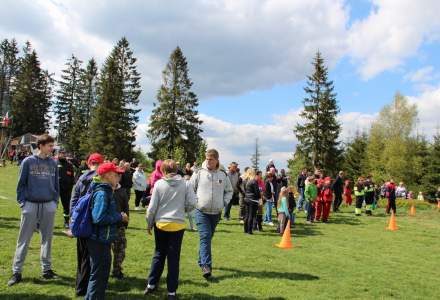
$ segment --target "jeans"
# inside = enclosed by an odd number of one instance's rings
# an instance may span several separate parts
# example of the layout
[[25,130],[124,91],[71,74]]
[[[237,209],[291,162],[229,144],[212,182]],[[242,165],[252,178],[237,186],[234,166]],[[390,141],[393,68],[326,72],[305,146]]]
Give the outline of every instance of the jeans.
[[197,209],[195,211],[195,217],[200,239],[199,250],[199,256],[198,263],[200,267],[209,266],[207,267],[212,268],[211,242],[215,232],[215,229],[220,219],[221,213],[213,215],[204,213]]
[[305,202],[308,204],[307,207],[307,221],[313,222],[315,217],[315,208],[314,203]]
[[256,220],[256,215],[258,208],[258,203],[250,201],[246,203],[247,205],[247,213],[246,217],[244,221],[244,232],[247,233],[252,234],[252,232],[255,220]]
[[[301,187],[298,192],[299,194],[299,198],[297,206],[298,211],[299,210],[301,210],[303,206],[303,202],[306,206],[307,202],[305,202],[304,195],[304,189],[305,188]],[[305,207],[304,210],[307,210]]]
[[148,285],[156,287],[163,272],[166,258],[167,264],[168,269],[167,276],[167,286],[168,292],[176,292],[178,287],[179,272],[181,247],[184,233],[184,230],[173,232],[162,231],[155,226],[154,228],[155,240],[155,249],[150,271],[150,274],[148,278]]
[[79,296],[83,296],[86,294],[90,275],[90,258],[87,245],[88,239],[86,238],[77,238],[77,264],[76,287],[76,294]]
[[89,281],[86,295],[84,299],[87,300],[100,300],[104,299],[109,277],[111,265],[111,244],[101,243],[91,239],[88,239],[87,245],[90,257],[90,263],[91,269]]
[[264,218],[264,222],[272,222],[272,208],[274,203],[271,201],[267,201],[265,205],[266,207],[265,215]]

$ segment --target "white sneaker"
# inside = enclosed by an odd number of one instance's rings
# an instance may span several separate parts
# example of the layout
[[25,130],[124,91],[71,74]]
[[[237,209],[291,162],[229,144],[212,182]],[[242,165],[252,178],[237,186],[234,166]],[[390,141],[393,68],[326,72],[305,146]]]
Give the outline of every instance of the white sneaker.
[[274,226],[274,223],[273,222],[269,222],[268,225],[270,226]]
[[244,220],[240,220],[240,224],[244,224]]
[[138,207],[137,205],[135,208],[135,211],[139,211],[140,209],[139,205]]

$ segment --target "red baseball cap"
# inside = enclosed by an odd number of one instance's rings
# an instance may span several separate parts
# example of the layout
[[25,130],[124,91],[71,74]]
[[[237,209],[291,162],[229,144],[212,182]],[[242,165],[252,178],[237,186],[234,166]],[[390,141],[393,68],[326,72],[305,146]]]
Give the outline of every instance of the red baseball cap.
[[94,163],[101,164],[105,161],[104,160],[101,154],[97,153],[94,153],[90,155],[88,159],[87,164],[92,164]]
[[104,163],[99,166],[97,170],[98,175],[102,175],[109,172],[114,172],[120,174],[122,174],[126,171],[122,169],[115,166],[113,163],[109,162],[108,163]]

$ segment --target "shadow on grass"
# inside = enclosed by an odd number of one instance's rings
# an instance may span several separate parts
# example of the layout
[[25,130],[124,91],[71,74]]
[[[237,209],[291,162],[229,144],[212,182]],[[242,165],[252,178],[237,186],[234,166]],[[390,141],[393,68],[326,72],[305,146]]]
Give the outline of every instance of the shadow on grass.
[[109,282],[109,286],[108,290],[119,292],[124,292],[129,291],[134,288],[135,288],[139,289],[143,291],[145,289],[147,281],[148,280],[144,279],[133,277],[127,276],[122,280],[116,280],[112,282]]
[[[178,294],[179,299],[192,299],[192,300],[196,299],[207,300],[205,299],[224,300],[257,300],[255,299],[264,300],[285,300],[288,298],[280,297],[271,297],[267,298],[257,297],[259,298],[253,297],[240,296],[230,295],[220,296],[216,296],[212,294],[205,293],[183,294]],[[121,295],[107,291],[106,295],[106,299],[128,299],[132,300],[141,299],[147,299],[142,293],[136,294],[132,293],[128,294],[121,294]],[[163,291],[159,289],[156,293],[148,296],[148,299],[165,299],[167,293],[165,288]]]
[[32,284],[45,285],[57,285],[68,286],[72,288],[74,288],[75,283],[75,279],[72,277],[70,277],[58,275],[57,279],[50,280],[46,280],[41,278],[24,278],[23,280],[24,282],[28,281],[34,283]]
[[14,217],[6,217],[0,216],[0,223],[1,221],[14,222],[20,222],[20,218]]
[[271,271],[247,271],[230,268],[225,268],[221,267],[217,269],[219,270],[229,272],[232,274],[216,276],[212,280],[214,283],[225,279],[241,277],[247,277],[265,279],[278,279],[282,278],[294,281],[313,280],[319,280],[319,277],[314,275],[302,273],[275,272]]
[[70,299],[72,298],[62,295],[56,295],[34,294],[36,293],[28,294],[29,293],[23,294],[11,294],[4,293],[0,294],[0,299],[15,300],[34,300],[38,299],[51,300],[61,300]]
[[349,215],[331,214],[328,221],[329,224],[337,224],[356,225],[361,225],[363,224],[359,218],[353,215]]

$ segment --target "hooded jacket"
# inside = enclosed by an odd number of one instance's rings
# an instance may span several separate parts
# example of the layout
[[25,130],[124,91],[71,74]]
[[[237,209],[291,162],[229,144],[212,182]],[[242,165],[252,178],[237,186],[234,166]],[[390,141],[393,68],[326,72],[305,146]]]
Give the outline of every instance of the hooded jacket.
[[185,213],[192,211],[195,207],[197,202],[195,193],[191,183],[184,179],[179,175],[175,175],[172,177],[164,177],[157,181],[147,211],[146,218],[149,230],[153,227],[155,223],[170,222],[184,224],[185,222]]
[[97,182],[93,181],[90,188],[93,190],[91,214],[92,216],[92,234],[89,238],[102,243],[108,244],[115,240],[117,236],[117,230],[122,218],[121,214],[117,210],[117,204],[113,194],[112,188],[110,184]]
[[150,193],[152,194],[155,184],[155,183],[163,177],[163,175],[160,169],[162,164],[162,162],[161,160],[157,160],[155,166],[155,171],[151,174],[150,185]]
[[204,213],[214,215],[219,214],[222,210],[231,200],[233,193],[233,189],[230,181],[226,173],[218,168],[214,170],[209,170],[205,161],[201,168],[193,174],[190,181],[197,196],[197,209]]

